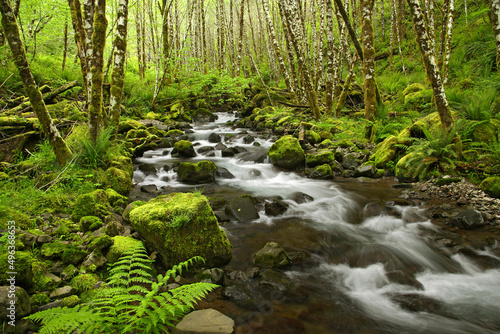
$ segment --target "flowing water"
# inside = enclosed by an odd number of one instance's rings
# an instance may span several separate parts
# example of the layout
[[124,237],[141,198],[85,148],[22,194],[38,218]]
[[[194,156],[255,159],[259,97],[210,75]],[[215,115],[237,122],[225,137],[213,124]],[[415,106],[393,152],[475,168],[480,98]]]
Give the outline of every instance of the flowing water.
[[[226,136],[226,145],[244,147],[247,151],[232,157],[222,157],[220,151],[208,158],[200,154],[188,161],[210,160],[230,171],[235,177],[231,179],[218,178],[214,184],[195,186],[202,189],[206,196],[230,199],[245,193],[265,199],[282,198],[290,208],[280,217],[268,217],[263,211],[259,212],[260,218],[248,223],[231,222],[222,225],[233,246],[233,259],[224,269],[245,271],[252,267],[251,256],[269,241],[276,241],[297,259],[291,266],[279,271],[281,280],[292,284],[276,285],[272,288],[256,279],[246,280],[244,290],[253,297],[251,305],[237,305],[228,300],[219,299],[215,302],[220,310],[235,319],[239,333],[500,333],[500,254],[498,245],[485,249],[470,249],[468,254],[447,252],[446,247],[438,247],[436,241],[451,237],[428,220],[424,209],[415,205],[397,205],[401,191],[393,188],[391,181],[361,182],[353,180],[335,181],[317,181],[277,169],[267,161],[266,152],[273,142],[255,133],[251,133],[259,144],[243,144],[244,130],[225,126],[226,122],[236,118],[233,113],[220,113],[217,121],[209,124],[196,124],[190,137],[196,148],[216,145],[208,141],[209,134],[214,132]],[[188,191],[194,187],[176,181],[176,173],[165,167],[186,159],[173,159],[164,149],[146,152],[143,157],[137,159],[136,164],[153,164],[157,169],[156,175],[146,175],[138,170],[134,173],[135,195],[147,199],[148,195],[139,192],[140,186],[154,184],[165,192]],[[299,205],[293,198],[299,193],[311,196]]]

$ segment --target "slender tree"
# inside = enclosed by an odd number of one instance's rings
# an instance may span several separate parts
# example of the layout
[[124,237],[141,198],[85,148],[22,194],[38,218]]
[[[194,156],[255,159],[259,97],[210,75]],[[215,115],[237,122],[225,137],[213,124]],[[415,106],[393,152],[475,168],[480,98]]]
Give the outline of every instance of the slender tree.
[[86,49],[87,47],[85,39],[85,31],[83,25],[83,19],[81,9],[81,4],[79,0],[68,0],[68,5],[69,5],[74,33],[75,42],[77,46],[77,53],[80,63],[81,70],[83,81],[83,91],[88,93],[87,84],[87,74],[89,70],[87,61],[86,56]]
[[497,51],[496,60],[497,66],[497,70],[498,70],[500,75],[500,0],[490,0],[490,6],[491,20],[493,27],[493,31],[495,36],[495,40]]
[[449,78],[449,63],[451,52],[451,44],[453,24],[454,14],[454,0],[449,0],[449,6],[446,24],[447,33],[446,34],[446,39],[444,55],[442,74],[443,76],[443,83],[446,84]]
[[83,26],[85,30],[85,57],[87,64],[87,76],[86,80],[87,94],[87,101],[89,104],[91,100],[92,84],[92,70],[94,57],[93,52],[94,52],[93,48],[92,37],[94,29],[94,22],[95,0],[83,0],[83,5],[84,13],[83,18],[84,22]]
[[124,80],[124,67],[126,54],[127,42],[128,5],[128,0],[120,0],[118,12],[117,26],[114,44],[115,48],[114,55],[114,60],[113,71],[111,77],[110,100],[110,125],[115,128],[115,132],[117,131],[120,118],[120,111]]
[[362,26],[363,55],[364,73],[364,92],[365,114],[365,119],[372,121],[376,118],[377,111],[376,98],[375,67],[374,58],[375,53],[374,50],[374,44],[372,20],[374,0],[361,0]]
[[21,40],[18,24],[9,0],[0,0],[0,11],[2,15],[2,24],[5,36],[7,40],[24,86],[25,91],[30,101],[34,111],[41,124],[43,131],[55,153],[58,163],[62,165],[69,161],[72,157],[72,154],[66,143],[55,126],[48,112],[40,92],[30,69],[27,59],[24,46]]
[[325,103],[327,115],[331,113],[333,109],[333,105],[334,89],[335,84],[334,80],[335,70],[335,59],[336,51],[334,30],[333,19],[333,9],[331,0],[324,0],[326,3],[326,23],[327,27],[326,32],[327,37],[326,60],[326,69],[325,92]]
[[410,8],[420,51],[423,59],[424,64],[426,69],[427,77],[431,83],[433,89],[433,93],[437,109],[442,125],[445,129],[449,129],[453,124],[453,120],[442,82],[440,73],[436,63],[433,50],[431,48],[428,35],[425,27],[425,23],[418,0],[407,0],[408,4]]

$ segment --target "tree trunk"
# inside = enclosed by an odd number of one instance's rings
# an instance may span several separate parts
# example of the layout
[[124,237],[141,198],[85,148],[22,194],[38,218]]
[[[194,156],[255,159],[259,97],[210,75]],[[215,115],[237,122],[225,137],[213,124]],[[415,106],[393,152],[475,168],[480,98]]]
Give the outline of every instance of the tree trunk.
[[15,16],[9,0],[0,0],[0,11],[2,14],[2,24],[6,38],[13,55],[14,61],[19,71],[23,84],[25,90],[30,100],[36,115],[40,122],[43,131],[55,153],[58,163],[63,165],[71,159],[72,154],[66,143],[55,126],[48,112],[39,90],[30,69],[27,59],[23,44],[21,40],[19,30]]
[[333,19],[333,9],[331,0],[326,0],[326,8],[327,38],[326,63],[327,67],[326,71],[325,90],[325,102],[326,110],[327,114],[331,114],[333,107],[334,88],[335,84],[334,80],[335,70],[335,57],[336,51],[334,30]]
[[320,114],[316,92],[313,87],[307,67],[303,57],[303,52],[300,46],[300,42],[296,37],[300,35],[299,30],[300,21],[297,15],[296,3],[292,0],[282,0],[284,3],[285,20],[286,19],[290,34],[290,38],[297,57],[297,60],[302,77],[309,105],[316,121],[320,119]]
[[87,76],[86,80],[87,94],[87,103],[90,103],[91,97],[92,78],[93,58],[94,60],[92,39],[94,28],[94,18],[95,4],[94,0],[83,0],[84,16],[85,40],[85,56],[87,64]]
[[127,40],[128,7],[128,0],[120,0],[118,12],[117,25],[116,34],[114,44],[115,47],[113,71],[111,77],[110,100],[110,126],[114,127],[115,134],[118,128],[120,117],[121,103],[124,80],[124,67],[126,54]]
[[67,52],[68,44],[68,25],[66,20],[64,28],[64,41],[63,54],[62,65],[62,69],[64,72],[66,65]]
[[88,110],[89,116],[89,132],[91,141],[95,143],[97,139],[99,132],[103,122],[103,96],[102,98],[103,78],[104,52],[106,37],[107,21],[105,13],[106,7],[106,0],[97,0],[94,17],[94,31],[92,35],[92,46],[94,54],[93,61],[93,67],[91,68],[92,76],[91,96]]
[[495,40],[497,51],[496,59],[497,69],[500,75],[500,0],[491,0],[490,3],[491,19],[493,27],[493,31],[495,36]]
[[446,25],[447,29],[445,48],[443,66],[443,71],[442,69],[443,77],[443,84],[448,83],[449,75],[449,61],[451,53],[451,44],[453,24],[454,14],[454,0],[449,0],[449,6]]
[[241,0],[240,6],[239,27],[239,32],[238,51],[237,58],[238,62],[237,67],[237,75],[241,77],[241,72],[243,53],[243,42],[244,22],[244,6],[245,0]]
[[356,55],[355,55],[352,60],[348,75],[345,81],[344,86],[337,102],[337,104],[335,108],[335,114],[336,118],[341,116],[341,111],[345,103],[352,79],[355,77],[354,67],[356,60]]
[[372,19],[374,0],[361,0],[362,26],[362,31],[363,51],[364,59],[363,57],[364,71],[364,92],[365,114],[365,119],[372,121],[376,118],[377,113],[376,96],[375,70],[374,61],[374,44],[372,23]]
[[[351,24],[349,18],[348,14],[345,9],[343,5],[341,0],[335,0],[335,2],[348,30],[349,34],[357,52],[360,59],[363,60],[363,52],[355,31],[355,30]],[[353,8],[353,12],[354,14],[354,10]]]
[[85,31],[83,27],[83,21],[81,9],[81,4],[79,0],[68,0],[68,4],[70,8],[71,15],[73,28],[75,33],[75,42],[77,46],[78,57],[80,62],[81,71],[83,80],[83,91],[88,92],[87,86],[88,64],[86,57],[86,52]]
[[449,129],[453,125],[453,121],[444,89],[438,67],[436,63],[433,51],[430,46],[429,39],[425,28],[425,24],[418,0],[407,0],[408,4],[410,8],[420,50],[426,70],[427,77],[431,83],[437,109],[442,125],[445,129]]

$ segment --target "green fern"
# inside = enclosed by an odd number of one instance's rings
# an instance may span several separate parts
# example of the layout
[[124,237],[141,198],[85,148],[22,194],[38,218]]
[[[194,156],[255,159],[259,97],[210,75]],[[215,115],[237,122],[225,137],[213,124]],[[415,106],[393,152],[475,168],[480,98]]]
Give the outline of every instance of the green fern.
[[135,247],[125,252],[109,271],[108,284],[86,305],[70,308],[55,308],[30,315],[28,319],[42,322],[43,326],[40,333],[73,333],[74,331],[92,333],[124,333],[134,331],[138,333],[161,333],[166,325],[173,326],[173,322],[180,320],[187,312],[193,308],[197,300],[203,297],[218,286],[210,283],[196,283],[182,286],[167,292],[159,292],[161,287],[166,285],[169,279],[173,278],[195,262],[200,261],[204,262],[204,259],[198,256],[173,267],[163,275],[158,275],[155,282],[150,274],[152,261],[148,258],[144,245],[140,243]]

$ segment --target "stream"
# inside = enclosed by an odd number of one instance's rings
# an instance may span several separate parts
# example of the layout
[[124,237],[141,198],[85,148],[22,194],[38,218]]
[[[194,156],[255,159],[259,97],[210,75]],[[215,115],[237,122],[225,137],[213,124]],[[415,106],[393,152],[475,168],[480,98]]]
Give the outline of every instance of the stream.
[[[222,157],[220,149],[211,158],[200,154],[191,159],[172,158],[167,149],[148,151],[134,162],[136,167],[143,163],[156,166],[157,173],[147,175],[136,168],[132,196],[136,199],[149,200],[153,195],[140,191],[141,186],[154,185],[163,193],[201,189],[206,197],[219,197],[227,200],[246,194],[269,200],[280,198],[289,206],[285,214],[269,218],[263,210],[259,212],[260,218],[247,223],[231,222],[221,224],[233,246],[233,259],[223,268],[226,272],[235,271],[248,272],[253,266],[251,256],[271,240],[279,243],[297,260],[291,265],[277,271],[284,284],[266,284],[256,278],[238,281],[242,290],[252,297],[252,303],[243,305],[221,297],[209,304],[235,320],[238,333],[500,333],[500,256],[498,240],[494,247],[478,249],[469,246],[469,253],[450,252],[436,242],[451,237],[429,219],[423,206],[413,203],[408,204],[401,200],[402,190],[393,187],[396,181],[361,182],[355,179],[315,180],[280,170],[269,163],[266,153],[272,142],[265,135],[225,125],[237,117],[232,113],[217,113],[218,119],[213,123],[194,124],[192,133],[188,134],[196,149],[217,144],[208,141],[210,133],[221,134],[224,145],[246,149],[233,157]],[[216,183],[193,186],[178,182],[171,166],[178,161],[196,161],[209,160],[229,171],[235,178],[217,178]],[[245,144],[243,138],[248,133],[256,139],[254,143]],[[298,195],[305,200],[296,201]]]

